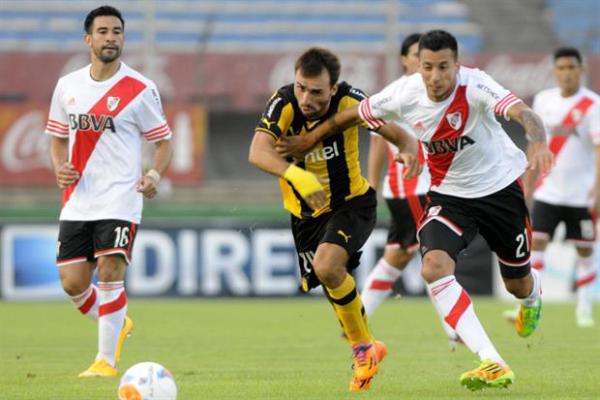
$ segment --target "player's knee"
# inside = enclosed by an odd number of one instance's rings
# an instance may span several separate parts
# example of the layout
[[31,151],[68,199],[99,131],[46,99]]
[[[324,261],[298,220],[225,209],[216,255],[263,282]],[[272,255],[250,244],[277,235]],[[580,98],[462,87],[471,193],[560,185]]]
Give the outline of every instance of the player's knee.
[[89,287],[90,283],[78,277],[61,275],[60,277],[62,286],[64,291],[70,296],[75,296],[82,293]]
[[100,281],[104,281],[106,282],[123,280],[125,271],[126,263],[124,259],[119,255],[112,255],[108,256],[102,256],[98,258],[98,277]]
[[393,267],[398,269],[403,270],[412,258],[414,256],[414,252],[409,252],[404,249],[397,249],[393,250],[387,251],[384,254],[384,259]]
[[579,257],[587,258],[587,257],[591,256],[593,252],[593,248],[591,247],[576,247],[576,250]]
[[435,250],[437,251],[430,251],[423,256],[423,263],[421,272],[422,276],[427,283],[431,283],[452,274],[454,262],[447,253]]
[[336,287],[342,282],[345,277],[344,269],[335,268],[333,264],[322,261],[315,260],[313,264],[314,271],[318,279],[322,283],[327,287]]

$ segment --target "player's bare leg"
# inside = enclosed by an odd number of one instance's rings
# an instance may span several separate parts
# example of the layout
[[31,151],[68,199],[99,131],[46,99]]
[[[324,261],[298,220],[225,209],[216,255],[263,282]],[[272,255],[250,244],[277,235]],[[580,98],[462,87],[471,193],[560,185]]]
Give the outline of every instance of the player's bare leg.
[[[460,383],[470,389],[475,390],[485,387],[493,387],[501,381],[503,385],[509,385],[514,379],[513,373],[498,353],[475,314],[470,297],[454,277],[455,262],[446,251],[438,250],[431,250],[424,255],[423,260],[422,276],[427,283],[438,312],[441,318],[453,328],[468,348],[480,357],[482,364],[477,370],[465,372],[460,378]],[[494,368],[494,373],[479,374],[481,368],[488,368],[491,364]]]
[[[365,282],[364,288],[361,294],[362,300],[368,317],[371,318],[375,311],[390,295],[393,289],[393,285],[397,279],[399,279],[403,271],[411,260],[415,257],[416,252],[416,248],[410,249],[405,249],[401,247],[389,245],[385,247],[383,256],[369,274]],[[441,324],[448,338],[451,352],[455,350],[457,344],[460,343],[460,339],[454,330],[440,318]],[[427,293],[435,307],[435,304],[428,289]]]
[[123,340],[132,327],[131,321],[126,318],[127,300],[123,281],[127,263],[121,255],[106,255],[98,257],[99,299],[100,297],[98,340],[98,354],[94,363],[85,371],[81,373],[79,377],[107,377],[116,376],[116,364]]
[[[532,243],[531,258],[531,268],[537,271],[538,276],[541,283],[545,265],[545,259],[544,259],[549,237],[545,234],[534,232]],[[517,319],[519,311],[519,305],[517,304],[514,308],[504,311],[503,315],[505,319],[512,323],[514,323]]]
[[597,267],[593,255],[593,249],[590,245],[589,247],[577,246],[576,283],[577,300],[576,315],[576,322],[579,327],[591,327],[595,325],[593,314],[593,295],[592,288],[597,276]]
[[[324,286],[339,321],[352,347],[354,362],[353,378],[351,382],[350,390],[365,390],[369,388],[372,379],[378,370],[377,348],[368,326],[367,318],[353,278],[347,271],[346,267],[349,257],[345,249],[337,244],[329,243],[321,243],[317,249],[313,263],[315,273]],[[381,359],[388,351],[379,350]],[[379,341],[379,349],[385,349],[385,345]]]
[[94,321],[98,321],[98,312],[99,300],[96,286],[92,284],[92,279],[96,264],[92,262],[83,261],[85,262],[70,263],[58,267],[59,275],[63,289],[69,296],[72,302],[82,315],[85,315]]

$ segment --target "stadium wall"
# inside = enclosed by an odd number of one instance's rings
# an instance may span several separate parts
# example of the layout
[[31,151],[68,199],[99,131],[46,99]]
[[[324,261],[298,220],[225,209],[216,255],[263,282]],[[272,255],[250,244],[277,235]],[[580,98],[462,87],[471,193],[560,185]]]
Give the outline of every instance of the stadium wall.
[[[136,238],[131,264],[128,269],[126,281],[128,295],[152,297],[157,296],[203,297],[224,296],[244,297],[251,296],[299,296],[299,268],[290,229],[284,221],[275,221],[249,224],[240,220],[220,220],[213,222],[170,224],[145,223]],[[58,232],[57,224],[13,224],[0,226],[0,297],[6,300],[43,300],[64,298],[55,264],[56,240]],[[493,293],[492,259],[484,242],[479,239],[474,241],[460,261],[457,276],[470,293],[488,295]],[[379,226],[362,249],[361,267],[356,270],[357,283],[364,282],[367,273],[381,255],[386,242],[387,230]],[[395,288],[397,293],[407,295],[424,295],[425,288],[420,276],[420,263],[414,262]]]

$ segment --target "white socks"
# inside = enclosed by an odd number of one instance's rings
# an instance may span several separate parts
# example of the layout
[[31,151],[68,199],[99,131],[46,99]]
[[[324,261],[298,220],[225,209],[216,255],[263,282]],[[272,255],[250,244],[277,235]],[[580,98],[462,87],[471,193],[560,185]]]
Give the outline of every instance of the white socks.
[[70,296],[72,303],[77,307],[81,314],[85,315],[94,321],[98,321],[99,315],[98,309],[99,305],[98,289],[95,285],[91,284],[84,292],[78,295],[74,296]]
[[453,328],[468,348],[473,352],[479,355],[481,360],[490,359],[503,365],[507,365],[500,356],[491,342],[476,315],[470,298],[468,294],[456,280],[454,275],[450,275],[427,285],[436,306],[436,309],[444,321],[452,328]]
[[99,339],[98,343],[99,349],[97,359],[105,359],[110,365],[115,366],[115,356],[118,344],[120,333],[123,326],[127,308],[127,297],[124,288],[124,281],[117,281],[113,282],[98,282],[100,303],[99,310]]
[[369,274],[366,280],[361,296],[362,300],[367,316],[370,318],[375,311],[381,304],[384,300],[388,298],[392,290],[394,282],[401,276],[402,271],[392,266],[382,257],[379,260],[376,265]]
[[533,306],[541,296],[541,278],[539,273],[537,269],[531,267],[531,273],[533,281],[533,288],[531,294],[526,298],[520,300],[521,303],[526,306]]
[[594,282],[597,276],[593,255],[586,257],[578,257],[577,261],[576,278],[577,306],[576,312],[578,316],[591,316],[592,312],[593,297],[592,288]]

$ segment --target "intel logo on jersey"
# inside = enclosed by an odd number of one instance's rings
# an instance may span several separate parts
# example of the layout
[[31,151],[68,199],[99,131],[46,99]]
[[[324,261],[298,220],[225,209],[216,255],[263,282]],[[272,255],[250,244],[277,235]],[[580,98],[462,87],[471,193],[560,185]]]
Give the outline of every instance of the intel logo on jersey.
[[321,149],[314,151],[305,155],[305,162],[313,162],[324,161],[329,160],[340,155],[338,148],[337,142],[334,142],[334,144],[330,146],[325,146]]
[[459,136],[461,137],[445,138],[428,142],[422,142],[426,148],[428,154],[445,154],[450,152],[455,153],[475,143],[474,140],[467,136]]
[[113,133],[116,132],[114,120],[112,116],[108,115],[100,115],[98,116],[94,114],[69,114],[70,128],[74,130],[91,131],[98,133],[100,133],[108,129],[112,131]]

